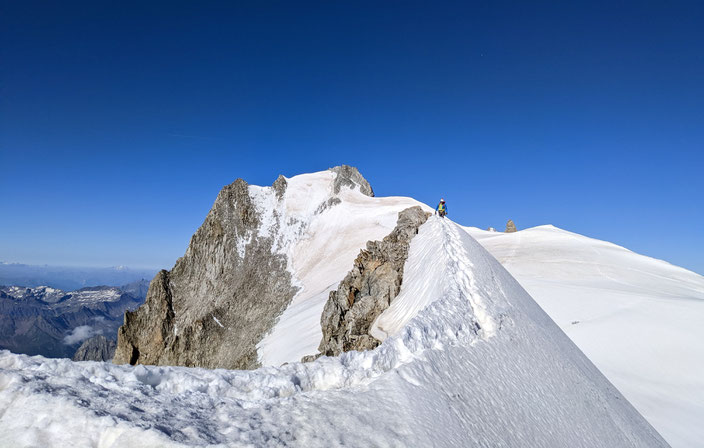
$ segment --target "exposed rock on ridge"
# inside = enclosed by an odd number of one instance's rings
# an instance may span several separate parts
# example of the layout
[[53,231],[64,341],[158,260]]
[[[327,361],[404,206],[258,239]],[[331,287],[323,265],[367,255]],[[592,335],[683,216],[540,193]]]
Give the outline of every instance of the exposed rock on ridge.
[[[305,232],[307,221],[286,213],[288,180],[280,175],[270,188],[253,186],[240,179],[222,189],[203,224],[193,236],[185,255],[177,261],[172,271],[160,271],[151,282],[145,304],[135,312],[125,314],[124,324],[118,332],[118,344],[113,362],[118,363],[194,366],[212,368],[248,369],[259,367],[256,346],[275,324],[298,290],[288,269],[286,250]],[[330,197],[316,207],[319,214],[341,202],[337,195],[343,188],[354,188],[369,196],[374,196],[371,187],[355,167],[342,166],[330,169],[336,174],[331,184]]]
[[[270,328],[297,291],[292,283],[285,256],[272,250],[274,236],[259,236],[260,214],[252,200],[246,181],[239,179],[222,189],[204,223],[193,236],[185,255],[178,260],[172,271],[162,271],[152,280],[145,304],[135,312],[126,313],[124,325],[118,331],[118,345],[114,359],[116,363],[198,366],[212,368],[250,369],[258,367],[256,344]],[[286,180],[280,176],[273,188],[280,201],[286,189]]]
[[342,165],[329,169],[337,174],[334,185],[334,193],[339,195],[342,185],[351,188],[359,187],[360,192],[370,197],[375,197],[371,186],[368,182],[355,167],[353,167],[346,165]]
[[512,233],[517,231],[517,229],[514,223],[510,218],[507,223],[505,233]]
[[107,339],[104,335],[98,335],[84,341],[73,356],[72,361],[110,361],[114,356],[116,345],[116,341]]
[[[418,233],[418,229],[429,217],[420,207],[416,206],[401,211],[395,229],[381,241],[370,241],[354,262],[353,268],[340,284],[337,290],[331,292],[321,317],[323,337],[319,349],[321,355],[332,356],[351,350],[367,350],[375,348],[381,342],[369,334],[370,326],[381,313],[388,308],[391,302],[399,293],[402,281],[404,265],[407,258],[411,239]],[[304,357],[303,361],[310,361],[320,355]]]

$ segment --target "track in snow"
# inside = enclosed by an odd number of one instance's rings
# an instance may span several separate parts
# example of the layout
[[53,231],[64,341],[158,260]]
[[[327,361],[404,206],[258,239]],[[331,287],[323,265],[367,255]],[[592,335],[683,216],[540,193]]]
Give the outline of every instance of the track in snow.
[[485,338],[491,337],[496,332],[496,322],[488,313],[485,305],[479,295],[478,291],[474,278],[470,274],[472,271],[473,265],[467,254],[466,250],[463,246],[460,237],[458,226],[450,221],[448,218],[439,218],[443,228],[443,246],[449,259],[448,262],[449,269],[453,275],[450,280],[454,287],[451,292],[457,295],[463,299],[469,300],[473,310],[477,325],[481,331],[481,336]]

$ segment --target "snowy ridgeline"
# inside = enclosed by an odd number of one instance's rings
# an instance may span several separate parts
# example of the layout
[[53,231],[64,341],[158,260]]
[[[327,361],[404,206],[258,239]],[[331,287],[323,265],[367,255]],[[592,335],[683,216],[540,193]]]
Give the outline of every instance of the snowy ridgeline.
[[635,447],[666,446],[665,442],[561,331],[501,265],[461,228],[447,220],[431,218],[412,241],[403,287],[393,306],[378,318],[375,332],[386,339],[375,351],[346,353],[339,357],[248,371],[209,370],[172,367],[119,366],[103,363],[76,363],[0,352],[0,446],[183,446],[202,445],[251,446],[367,446]]
[[547,225],[510,234],[484,231],[476,228],[466,228],[518,281],[602,372],[673,446],[682,447],[704,446],[704,369],[704,277],[666,262],[641,255],[611,243],[590,238]]

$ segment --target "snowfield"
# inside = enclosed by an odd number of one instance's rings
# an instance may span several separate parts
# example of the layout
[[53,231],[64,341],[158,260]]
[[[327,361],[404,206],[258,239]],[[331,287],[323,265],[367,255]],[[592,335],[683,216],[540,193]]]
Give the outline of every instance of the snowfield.
[[465,229],[495,256],[603,373],[674,447],[704,446],[704,304],[704,277],[666,262],[637,254],[614,244],[590,238],[547,225],[510,233],[489,232],[469,227]]
[[[147,446],[285,446],[318,447],[341,446],[369,447],[450,446],[523,447],[652,447],[668,445],[491,255],[460,227],[448,220],[433,217],[423,226],[412,244],[399,300],[376,320],[375,331],[384,336],[384,343],[374,351],[346,353],[339,357],[248,371],[209,370],[175,367],[129,366],[27,357],[0,351],[0,446],[142,447]],[[330,279],[300,276],[312,307],[338,274],[337,267],[330,267]],[[265,358],[275,351],[276,337],[262,347]],[[285,337],[296,339],[295,331],[288,329]],[[310,328],[299,328],[305,340]],[[280,326],[293,317],[281,318]],[[350,267],[354,254],[344,263]],[[313,263],[325,264],[325,257]],[[294,302],[305,303],[300,296]]]

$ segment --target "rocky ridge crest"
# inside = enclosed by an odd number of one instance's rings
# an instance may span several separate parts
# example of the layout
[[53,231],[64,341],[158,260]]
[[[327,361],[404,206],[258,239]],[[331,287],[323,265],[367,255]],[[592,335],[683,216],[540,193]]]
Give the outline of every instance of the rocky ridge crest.
[[331,292],[322,314],[321,321],[323,336],[319,349],[320,354],[304,357],[302,361],[310,361],[322,355],[335,356],[343,352],[353,350],[371,350],[381,343],[369,334],[370,326],[381,313],[388,308],[399,292],[402,284],[404,266],[407,258],[411,240],[418,232],[418,228],[427,220],[429,215],[417,206],[406,209],[399,213],[397,224],[393,231],[381,241],[369,241],[354,262],[353,268],[340,284],[337,290]]

